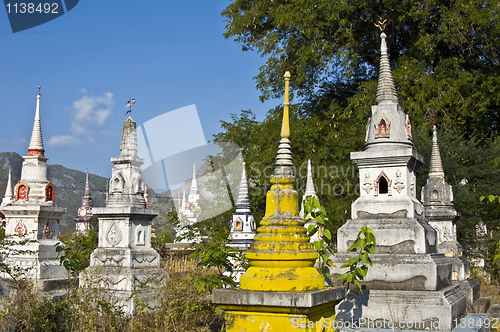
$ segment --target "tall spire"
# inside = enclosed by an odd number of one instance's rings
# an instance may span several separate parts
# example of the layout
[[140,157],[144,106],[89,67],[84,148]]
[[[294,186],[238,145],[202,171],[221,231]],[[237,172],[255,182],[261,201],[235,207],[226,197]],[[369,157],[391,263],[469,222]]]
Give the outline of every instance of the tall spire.
[[273,178],[279,178],[289,177],[293,179],[293,171],[292,166],[293,166],[289,136],[290,136],[289,117],[289,88],[290,72],[287,71],[284,76],[285,80],[285,89],[284,108],[281,132],[281,137],[280,144],[278,148],[278,152],[276,160],[276,166]]
[[12,203],[13,197],[12,183],[11,176],[11,171],[9,168],[9,172],[7,185],[5,193],[5,197],[3,198],[2,205],[6,205]]
[[398,103],[397,96],[393,79],[390,67],[389,59],[387,53],[386,34],[382,32],[381,36],[381,51],[380,68],[377,91],[376,101],[377,105],[389,103]]
[[36,111],[33,128],[30,142],[28,150],[28,156],[44,156],[44,151],[42,135],[41,129],[40,112],[40,99],[41,95],[40,90],[40,86],[38,86],[37,102],[36,107]]
[[243,162],[243,165],[241,178],[238,196],[236,206],[236,213],[251,213],[250,206],[248,192],[248,186],[246,173],[245,166],[245,162]]
[[431,156],[429,173],[429,177],[443,177],[445,176],[439,149],[438,143],[437,132],[437,128],[435,124],[433,127],[433,134],[432,151]]
[[87,168],[86,173],[86,180],[85,187],[84,196],[88,197],[91,196],[90,188],[89,187],[88,170]]
[[197,185],[196,174],[196,170],[195,159],[193,162],[193,173],[191,185],[190,192],[197,192],[198,190]]

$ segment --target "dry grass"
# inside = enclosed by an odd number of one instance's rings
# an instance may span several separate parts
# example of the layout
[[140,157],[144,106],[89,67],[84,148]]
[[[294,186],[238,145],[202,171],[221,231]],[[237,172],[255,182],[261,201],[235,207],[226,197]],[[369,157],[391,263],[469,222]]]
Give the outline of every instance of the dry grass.
[[50,300],[39,295],[29,283],[24,284],[17,292],[13,293],[0,309],[0,331],[8,331],[9,327],[14,328],[16,332],[81,331],[118,331],[122,332],[157,331],[171,331],[175,332],[194,331],[220,331],[223,322],[221,317],[217,315],[215,306],[211,303],[208,292],[200,291],[197,286],[197,280],[208,272],[197,270],[173,274],[166,285],[158,292],[158,296],[161,300],[161,304],[157,309],[140,311],[136,316],[130,319],[123,316],[118,308],[108,303],[108,295],[106,291],[97,289],[77,288],[70,290],[64,298],[56,301]]

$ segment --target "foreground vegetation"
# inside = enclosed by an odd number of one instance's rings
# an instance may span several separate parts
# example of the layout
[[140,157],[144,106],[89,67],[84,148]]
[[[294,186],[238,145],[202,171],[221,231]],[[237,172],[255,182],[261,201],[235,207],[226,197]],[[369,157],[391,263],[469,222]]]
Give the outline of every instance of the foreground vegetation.
[[102,289],[73,288],[67,290],[67,294],[60,300],[51,300],[42,296],[27,282],[21,284],[13,289],[8,299],[3,297],[3,305],[0,304],[0,330],[5,331],[10,327],[17,332],[26,331],[46,332],[53,331],[192,331],[220,331],[222,326],[222,317],[217,314],[217,309],[211,302],[209,292],[201,290],[196,286],[198,279],[207,276],[207,271],[194,270],[183,274],[172,274],[164,288],[160,289],[157,296],[160,300],[160,306],[154,310],[149,310],[145,307],[140,307],[135,318],[125,318],[118,307],[109,304],[109,295]]

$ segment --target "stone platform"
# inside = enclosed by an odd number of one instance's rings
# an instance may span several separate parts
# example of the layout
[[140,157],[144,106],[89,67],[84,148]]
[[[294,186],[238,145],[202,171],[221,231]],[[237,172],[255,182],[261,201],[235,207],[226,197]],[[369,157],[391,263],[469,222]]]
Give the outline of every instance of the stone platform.
[[320,327],[326,327],[325,331],[333,331],[334,322],[333,309],[345,296],[346,287],[338,287],[312,291],[293,292],[258,291],[244,290],[238,288],[220,289],[214,291],[212,302],[225,311],[226,329],[233,331],[257,332],[266,331],[323,331]]
[[366,289],[356,297],[349,295],[347,299],[355,301],[357,308],[348,300],[341,310],[342,304],[337,305],[338,314],[337,318],[341,318],[345,321],[357,322],[360,327],[370,327],[369,323],[379,323],[374,327],[390,328],[390,323],[398,323],[413,324],[413,328],[407,325],[405,329],[451,331],[465,313],[467,304],[465,296],[458,285],[453,285],[437,291],[413,291],[391,290],[372,290]]

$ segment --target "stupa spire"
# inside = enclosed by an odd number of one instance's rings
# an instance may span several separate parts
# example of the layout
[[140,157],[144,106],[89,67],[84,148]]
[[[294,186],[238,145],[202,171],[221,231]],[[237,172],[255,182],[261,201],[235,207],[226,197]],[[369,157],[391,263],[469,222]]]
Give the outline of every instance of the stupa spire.
[[285,87],[284,108],[281,132],[281,139],[279,143],[278,153],[276,160],[276,166],[273,178],[275,178],[276,182],[281,183],[277,178],[289,177],[293,180],[294,179],[292,166],[293,166],[289,136],[290,136],[289,115],[289,88],[290,72],[287,71],[284,76],[285,80]]
[[11,171],[9,168],[9,172],[7,185],[5,193],[5,197],[3,198],[2,205],[6,205],[7,204],[12,203],[13,197],[12,183],[11,176]]
[[293,168],[289,137],[290,133],[288,110],[290,72],[285,73],[285,97],[282,127],[274,174],[271,178],[271,187],[266,196],[266,211],[251,247],[246,253],[250,266],[240,279],[240,288],[249,290],[270,291],[298,291],[324,289],[324,279],[314,267],[318,255],[309,240],[306,230],[303,226],[305,222],[299,217],[298,196],[293,184],[295,180],[293,173]]
[[191,185],[190,192],[197,192],[198,190],[197,185],[196,174],[196,170],[195,159],[193,162],[193,173]]
[[308,163],[307,176],[305,194],[304,192],[304,196],[311,196],[316,197],[315,187],[314,186],[312,174],[311,160],[309,158]]
[[88,168],[86,171],[86,180],[85,187],[84,196],[89,197],[91,196],[91,194],[89,186],[88,173]]
[[245,162],[243,162],[243,165],[241,179],[240,183],[238,196],[236,206],[236,213],[250,213],[250,206],[248,192],[248,186],[246,173],[245,166]]
[[40,112],[40,99],[41,95],[40,90],[40,86],[38,86],[37,102],[36,106],[36,110],[33,128],[30,142],[28,150],[28,156],[44,156],[44,151],[42,135],[41,129]]
[[137,157],[137,137],[136,124],[134,120],[129,116],[123,125],[122,138],[120,149],[120,156],[126,156]]
[[439,149],[438,143],[437,132],[437,128],[435,124],[433,127],[433,138],[432,147],[431,158],[430,162],[429,177],[444,177],[445,176]]
[[380,67],[378,83],[376,101],[377,105],[389,103],[398,103],[398,101],[394,83],[390,67],[389,59],[387,52],[386,35],[383,31],[380,36],[381,38],[381,52]]

